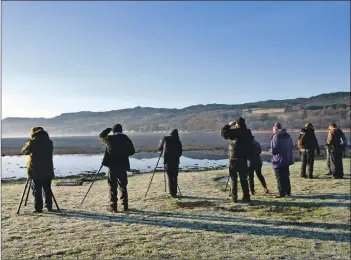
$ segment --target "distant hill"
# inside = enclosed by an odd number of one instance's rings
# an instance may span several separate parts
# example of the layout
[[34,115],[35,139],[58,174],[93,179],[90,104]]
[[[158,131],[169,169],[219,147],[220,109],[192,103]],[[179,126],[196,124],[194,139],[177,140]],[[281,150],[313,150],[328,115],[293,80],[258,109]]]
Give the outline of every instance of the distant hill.
[[301,98],[282,100],[271,100],[234,105],[226,104],[219,104],[195,105],[180,109],[153,108],[149,107],[140,107],[102,112],[95,112],[85,111],[69,113],[65,113],[53,118],[7,118],[2,121],[2,135],[7,136],[27,136],[29,129],[33,126],[43,126],[52,135],[87,135],[99,133],[103,129],[117,123],[122,123],[124,130],[140,132],[161,131],[168,131],[176,127],[181,131],[196,132],[194,131],[206,132],[219,131],[224,124],[241,116],[245,118],[249,127],[254,130],[264,130],[271,129],[272,123],[278,120],[287,128],[301,128],[307,121],[313,123],[316,128],[326,128],[330,122],[335,122],[342,127],[350,128],[350,92],[335,92],[307,98]]

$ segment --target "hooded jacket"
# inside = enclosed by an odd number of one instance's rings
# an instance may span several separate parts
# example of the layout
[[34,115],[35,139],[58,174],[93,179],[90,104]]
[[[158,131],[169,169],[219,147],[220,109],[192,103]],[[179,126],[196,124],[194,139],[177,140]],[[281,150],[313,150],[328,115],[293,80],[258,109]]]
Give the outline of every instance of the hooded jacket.
[[134,154],[135,150],[134,146],[132,142],[126,134],[120,133],[116,133],[112,135],[108,135],[112,128],[108,128],[103,131],[99,134],[99,139],[106,144],[106,148],[104,157],[102,163],[105,166],[112,169],[122,171],[130,171],[130,163],[128,157]]
[[165,137],[161,140],[160,141],[158,148],[159,151],[163,151],[164,153],[164,164],[179,164],[181,160],[179,160],[182,155],[182,144],[179,138],[178,131],[174,129],[170,135]]
[[40,127],[33,127],[31,133],[31,137],[26,143],[22,149],[22,154],[29,155],[27,163],[27,178],[34,179],[41,179],[43,180],[52,179],[56,176],[54,175],[53,158],[53,143],[50,139],[48,133]]
[[284,166],[288,166],[293,164],[293,144],[292,140],[290,136],[285,129],[280,129],[272,136],[271,141],[271,147],[270,151],[272,154],[272,168],[274,169],[279,168]]
[[260,154],[262,153],[262,149],[260,143],[255,140],[253,140],[252,145],[252,152],[249,158],[249,167],[253,167],[262,165],[262,160]]

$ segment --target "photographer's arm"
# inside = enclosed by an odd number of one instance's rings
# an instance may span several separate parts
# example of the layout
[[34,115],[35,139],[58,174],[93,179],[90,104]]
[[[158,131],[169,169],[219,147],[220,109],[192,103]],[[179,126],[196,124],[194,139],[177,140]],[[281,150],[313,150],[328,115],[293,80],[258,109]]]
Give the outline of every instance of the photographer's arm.
[[129,152],[129,156],[131,156],[135,154],[135,149],[133,144],[131,140],[128,138]]
[[31,140],[28,140],[25,145],[24,145],[22,149],[22,153],[26,155],[30,155],[32,153],[31,146]]
[[225,139],[232,139],[239,138],[241,136],[242,132],[240,129],[231,129],[231,125],[232,127],[234,124],[234,122],[230,122],[229,124],[224,126],[221,131],[221,136]]
[[[279,154],[279,147],[278,140],[277,136],[273,136],[272,140],[271,141],[271,147],[270,152],[273,154],[271,155],[275,155]],[[293,148],[293,143],[292,146]],[[292,140],[291,141],[292,143]]]
[[314,136],[314,141],[316,150],[318,157],[320,154],[320,149],[318,141],[315,135]]
[[164,138],[160,140],[158,148],[158,151],[163,151],[164,144],[165,138]]
[[182,144],[179,140],[179,158],[182,156],[183,148],[182,149]]
[[102,131],[99,135],[99,139],[104,143],[107,145],[110,145],[110,143],[108,139],[108,134],[111,132],[112,128],[106,128],[106,129]]

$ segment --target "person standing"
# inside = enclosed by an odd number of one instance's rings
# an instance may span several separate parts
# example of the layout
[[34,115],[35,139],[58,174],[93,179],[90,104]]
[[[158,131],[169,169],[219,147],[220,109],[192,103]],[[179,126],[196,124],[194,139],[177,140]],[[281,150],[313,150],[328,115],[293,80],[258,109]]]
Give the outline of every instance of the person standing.
[[330,155],[329,160],[330,166],[330,170],[333,177],[333,178],[338,179],[342,179],[344,175],[343,168],[343,164],[342,160],[343,152],[347,145],[347,140],[342,130],[337,127],[335,123],[333,123],[329,125],[329,129],[328,136],[326,142],[326,146],[328,147]]
[[[302,164],[301,165],[301,177],[305,178],[309,178],[311,179],[313,178],[313,174],[314,160],[315,152],[316,150],[318,157],[320,154],[320,150],[317,138],[316,138],[312,123],[307,123],[304,128],[302,128],[297,141],[297,145],[300,152]],[[306,172],[306,168],[307,170],[307,175]]]
[[167,173],[168,179],[169,192],[171,197],[175,198],[177,197],[178,177],[180,158],[182,154],[182,144],[179,138],[178,130],[174,129],[169,136],[164,137],[160,142],[158,150],[164,152],[164,166]]
[[255,194],[254,183],[254,172],[256,172],[256,174],[262,185],[264,189],[266,194],[268,194],[269,193],[264,176],[262,174],[262,164],[263,166],[262,160],[260,155],[262,151],[261,147],[259,142],[256,141],[253,136],[254,141],[253,139],[252,146],[253,146],[252,150],[252,154],[249,158],[249,165],[248,169],[249,175],[249,183],[251,194],[253,195]]
[[270,151],[272,154],[272,167],[274,171],[276,176],[279,195],[277,198],[281,198],[286,196],[291,197],[291,190],[289,166],[293,164],[293,144],[292,140],[290,136],[285,129],[282,129],[281,123],[275,123],[273,126],[273,135],[271,139],[271,147]]
[[[243,191],[243,202],[250,202],[250,198],[248,182],[248,168],[247,161],[251,152],[253,137],[250,129],[247,128],[244,118],[240,117],[238,120],[231,122],[223,127],[221,131],[221,135],[224,139],[229,140],[228,154],[229,158],[229,173],[231,180],[231,184],[232,198],[235,203],[238,201],[237,189],[238,175],[239,174],[241,186]],[[232,125],[236,128],[231,129]]]
[[44,191],[45,202],[45,206],[48,211],[52,211],[52,198],[51,185],[52,179],[56,176],[54,175],[53,158],[53,143],[50,139],[48,133],[41,127],[32,127],[31,130],[31,137],[26,143],[22,149],[22,154],[29,155],[27,165],[27,178],[32,180],[32,187],[34,199],[34,205],[35,209],[34,213],[41,213],[43,208],[43,198],[42,191]]
[[[135,150],[134,146],[132,142],[127,135],[122,133],[122,127],[119,123],[112,127],[114,128],[107,128],[100,133],[99,138],[106,145],[106,149],[102,164],[109,168],[108,175],[108,182],[110,193],[110,204],[109,211],[113,212],[117,212],[117,188],[119,188],[121,194],[120,199],[125,211],[129,210],[128,209],[128,195],[127,186],[128,182],[127,175],[127,171],[130,171],[130,163],[128,157],[134,154]],[[108,134],[112,131],[111,135]]]
[[328,171],[326,175],[332,175],[330,161],[330,150],[328,145],[327,144],[327,138],[325,141],[325,145],[324,145],[326,153],[326,155],[327,167]]

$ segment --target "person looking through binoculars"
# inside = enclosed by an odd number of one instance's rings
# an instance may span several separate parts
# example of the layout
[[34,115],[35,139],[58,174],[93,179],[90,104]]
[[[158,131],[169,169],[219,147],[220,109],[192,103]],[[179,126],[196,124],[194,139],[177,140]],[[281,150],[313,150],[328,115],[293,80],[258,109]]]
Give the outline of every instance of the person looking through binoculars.
[[[130,163],[128,157],[134,154],[135,150],[134,146],[132,142],[127,135],[122,133],[122,127],[119,123],[112,127],[114,128],[107,128],[100,133],[99,139],[106,144],[106,149],[102,164],[103,165],[109,168],[108,177],[108,183],[110,191],[110,206],[109,211],[113,212],[117,212],[117,187],[119,188],[121,194],[120,198],[125,211],[129,210],[128,209],[128,197],[127,186],[128,182],[127,175],[127,171],[130,171]],[[111,135],[108,134],[112,131]]]
[[[250,198],[248,180],[248,168],[247,161],[252,151],[251,152],[253,137],[250,129],[247,128],[244,118],[240,117],[239,119],[229,123],[229,124],[224,126],[221,131],[221,136],[225,139],[229,141],[228,153],[229,159],[229,173],[231,180],[231,196],[234,203],[238,202],[237,188],[238,184],[238,174],[239,176],[242,189],[243,193],[243,202],[250,203]],[[234,125],[234,129],[230,128]]]

